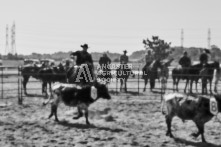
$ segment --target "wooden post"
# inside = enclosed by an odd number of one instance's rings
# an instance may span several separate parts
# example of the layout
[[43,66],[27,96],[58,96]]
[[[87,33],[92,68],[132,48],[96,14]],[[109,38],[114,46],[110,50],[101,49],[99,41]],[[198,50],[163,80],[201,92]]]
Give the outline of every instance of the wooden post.
[[3,89],[4,91],[3,86],[3,66],[1,69],[1,79],[2,87],[1,92],[2,90],[2,96],[1,94],[3,100],[4,93],[3,95]]
[[140,76],[139,71],[140,73],[140,68],[138,66],[138,96],[139,94],[139,82]]
[[117,96],[118,84],[118,79],[116,77],[116,94]]
[[20,73],[20,69],[18,66],[18,104],[22,104],[22,97],[21,92],[22,94],[21,86],[22,88],[21,84]]

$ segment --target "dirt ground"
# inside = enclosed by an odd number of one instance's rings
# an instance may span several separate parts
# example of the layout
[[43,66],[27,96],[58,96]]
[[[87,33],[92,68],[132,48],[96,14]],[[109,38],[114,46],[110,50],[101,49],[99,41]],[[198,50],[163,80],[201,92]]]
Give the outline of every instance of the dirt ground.
[[210,143],[201,143],[201,138],[193,138],[189,135],[197,130],[193,122],[189,121],[183,123],[180,119],[176,118],[173,121],[172,128],[175,138],[170,138],[165,135],[166,131],[166,125],[164,117],[160,111],[160,101],[159,96],[151,97],[142,95],[138,96],[128,93],[127,95],[121,93],[117,95],[112,94],[112,100],[106,100],[100,99],[89,107],[90,112],[89,117],[91,123],[90,127],[86,125],[84,117],[77,120],[72,119],[75,114],[76,116],[76,108],[67,107],[63,104],[60,105],[58,109],[58,117],[61,122],[55,122],[54,117],[48,120],[48,116],[50,112],[50,104],[44,107],[42,106],[43,98],[35,97],[28,97],[24,99],[23,105],[18,105],[16,99],[1,100],[0,111],[0,147],[51,147],[68,147],[72,146],[83,147],[101,147],[105,146],[110,147],[128,147],[132,146],[145,147],[195,147],[206,147],[210,146],[215,147],[221,146],[221,124],[214,119],[207,123],[205,127],[205,138]]

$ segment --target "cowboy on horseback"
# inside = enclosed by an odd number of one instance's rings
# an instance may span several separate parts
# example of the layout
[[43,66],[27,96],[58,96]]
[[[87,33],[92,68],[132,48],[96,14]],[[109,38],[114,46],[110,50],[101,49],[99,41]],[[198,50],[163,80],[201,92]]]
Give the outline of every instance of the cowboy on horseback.
[[188,70],[191,65],[191,60],[188,56],[188,55],[187,51],[184,51],[183,55],[180,59],[178,63],[181,65],[182,69],[182,73],[183,75],[187,74]]
[[122,51],[124,52],[124,54],[120,56],[120,68],[119,66],[118,70],[123,69],[127,69],[128,67],[127,63],[129,62],[129,57],[125,54],[127,54],[127,50]]
[[125,54],[127,54],[127,50],[122,51],[124,52],[124,54],[120,56],[120,64],[127,64],[129,60],[128,56]]
[[146,51],[148,52],[145,54],[145,59],[146,63],[144,67],[142,69],[142,74],[143,72],[142,78],[144,78],[144,74],[147,67],[149,67],[149,65],[153,62],[154,58],[152,54],[152,52],[150,49]]
[[76,62],[76,64],[77,68],[76,73],[78,73],[80,68],[83,68],[83,66],[87,66],[89,68],[89,72],[91,73],[86,73],[87,75],[88,76],[93,78],[94,77],[93,70],[94,72],[94,67],[92,58],[91,54],[87,52],[88,47],[89,48],[87,44],[83,44],[85,45],[81,45],[81,46],[83,50],[74,52],[73,51],[70,55],[73,59],[73,56],[76,56],[77,57]]
[[204,50],[202,54],[201,54],[199,58],[201,66],[202,65],[207,65],[209,56],[207,55],[211,52],[209,50],[205,49]]
[[124,84],[124,89],[126,93],[127,91],[127,80],[131,74],[132,77],[135,77],[135,75],[132,71],[131,66],[130,66],[127,64],[129,61],[127,54],[126,56],[127,52],[126,50],[122,51],[124,52],[124,54],[120,56],[120,66],[121,67],[117,68],[116,79],[118,80],[119,78],[120,82],[120,92],[122,89]]
[[107,56],[106,52],[105,54],[104,52],[102,57],[100,57],[99,62],[99,68],[97,69],[98,73],[97,71],[98,78],[101,78],[102,80],[106,80],[107,83],[110,83],[107,81],[110,81],[112,77],[111,72],[110,63],[111,65],[111,59]]
[[104,68],[108,70],[110,70],[109,64],[110,65],[111,64],[111,60],[107,55],[105,52],[102,57],[101,56],[99,60],[99,64],[101,68],[101,69],[105,69]]

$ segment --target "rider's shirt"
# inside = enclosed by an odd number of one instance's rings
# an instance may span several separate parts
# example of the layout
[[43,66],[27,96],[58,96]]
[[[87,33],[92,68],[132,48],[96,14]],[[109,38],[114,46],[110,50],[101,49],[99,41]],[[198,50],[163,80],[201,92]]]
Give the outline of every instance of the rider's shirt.
[[91,56],[88,52],[84,51],[78,51],[71,53],[71,55],[76,56],[77,56],[76,65],[79,65],[87,63],[91,63],[93,66],[93,61]]
[[120,58],[120,63],[123,64],[127,64],[128,62],[128,56],[126,55],[121,55]]
[[184,56],[179,60],[179,64],[183,67],[189,67],[191,65],[191,61],[189,57],[185,56]]
[[107,69],[108,68],[109,70],[109,66],[108,66],[111,62],[110,58],[108,57],[101,57],[99,60],[99,64],[101,67],[102,68],[106,68]]
[[207,63],[208,61],[208,55],[206,53],[202,53],[200,56],[199,61],[200,59],[200,63]]
[[99,60],[99,64],[102,65],[102,64],[107,65],[111,63],[111,61],[109,57],[101,57]]
[[146,63],[151,63],[154,59],[152,55],[150,55],[146,54],[145,57]]

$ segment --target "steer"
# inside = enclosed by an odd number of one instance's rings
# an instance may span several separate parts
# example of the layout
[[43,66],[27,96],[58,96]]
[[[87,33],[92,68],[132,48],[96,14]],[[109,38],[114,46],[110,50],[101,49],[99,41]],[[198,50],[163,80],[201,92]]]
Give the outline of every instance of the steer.
[[[100,83],[96,81],[91,84],[86,85],[82,86],[79,86],[75,84],[67,84],[57,83],[57,84],[53,86],[53,96],[54,98],[51,104],[51,113],[49,116],[50,119],[54,114],[55,118],[55,121],[59,121],[57,115],[57,110],[58,104],[62,101],[63,101],[65,105],[75,107],[79,108],[78,109],[78,115],[72,119],[77,119],[83,116],[83,110],[85,115],[87,125],[90,125],[88,118],[88,108],[90,104],[94,102],[100,98],[109,99],[111,98],[108,92],[108,90],[104,83]],[[43,104],[47,104],[50,100],[50,97],[46,103]]]
[[166,133],[167,136],[173,137],[173,135],[171,131],[171,123],[174,116],[176,116],[180,118],[184,121],[185,120],[192,120],[196,125],[198,129],[198,132],[192,134],[193,137],[197,137],[201,134],[202,142],[206,142],[205,138],[204,137],[204,124],[210,120],[211,120],[213,116],[218,114],[218,112],[221,112],[221,96],[219,95],[214,95],[210,98],[205,96],[192,96],[184,94],[178,93],[171,93],[169,94],[165,94],[164,97],[161,107],[161,111],[164,115],[165,114],[163,111],[164,103],[166,103],[167,113],[165,116],[166,120],[167,127],[168,129]]

